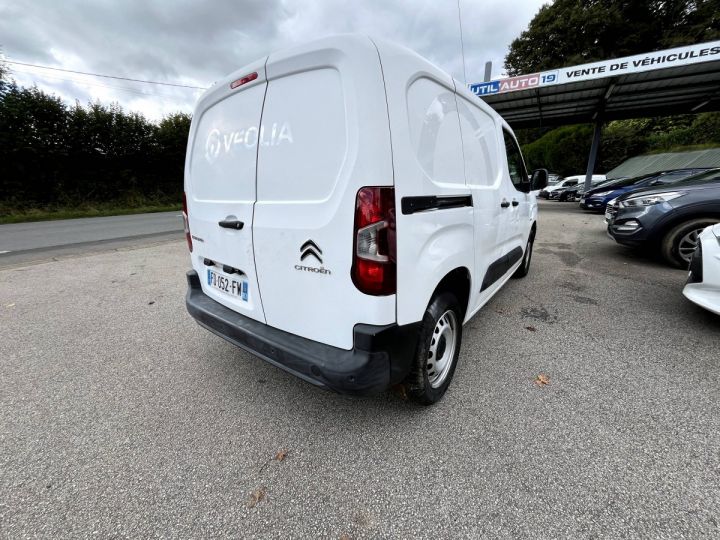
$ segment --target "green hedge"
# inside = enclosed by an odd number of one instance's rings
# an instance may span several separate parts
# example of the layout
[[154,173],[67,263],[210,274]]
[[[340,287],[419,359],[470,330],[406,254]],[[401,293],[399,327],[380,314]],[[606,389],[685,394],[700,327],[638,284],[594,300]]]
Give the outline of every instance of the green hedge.
[[[712,147],[720,145],[720,113],[712,112],[695,115],[685,115],[669,117],[612,121],[605,125],[603,129],[599,154],[594,173],[605,173],[629,158],[646,153],[667,151],[681,147]],[[588,124],[558,127],[542,134],[535,130],[521,130],[518,134],[520,140],[533,140],[521,146],[530,169],[544,167],[563,176],[585,173],[588,155],[592,138],[593,126]]]
[[108,106],[97,103],[84,107],[78,104],[67,106],[59,98],[35,88],[22,88],[13,83],[0,83],[0,207],[23,208],[43,207],[49,205],[70,207],[98,202],[113,202],[128,206],[171,203],[181,201],[185,152],[190,122],[190,115],[180,113],[168,116],[156,125],[139,114],[125,112],[117,105]]

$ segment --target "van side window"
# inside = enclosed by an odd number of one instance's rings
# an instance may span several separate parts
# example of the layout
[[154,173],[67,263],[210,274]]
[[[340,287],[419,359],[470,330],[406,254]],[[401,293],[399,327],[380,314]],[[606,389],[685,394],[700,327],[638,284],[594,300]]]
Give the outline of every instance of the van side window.
[[519,148],[512,135],[503,129],[503,135],[505,143],[508,164],[509,174],[512,182],[516,188],[519,188],[522,183],[529,181],[521,153]]
[[418,161],[424,172],[432,182],[465,185],[462,145],[456,100],[453,93],[437,82],[425,77],[421,77],[411,84],[407,90],[407,108],[411,139]]
[[463,145],[463,154],[465,165],[466,185],[480,187],[489,187],[494,185],[499,178],[500,163],[498,163],[497,156],[499,152],[497,137],[496,125],[491,116],[475,103],[469,101],[461,95],[457,95],[457,101]]

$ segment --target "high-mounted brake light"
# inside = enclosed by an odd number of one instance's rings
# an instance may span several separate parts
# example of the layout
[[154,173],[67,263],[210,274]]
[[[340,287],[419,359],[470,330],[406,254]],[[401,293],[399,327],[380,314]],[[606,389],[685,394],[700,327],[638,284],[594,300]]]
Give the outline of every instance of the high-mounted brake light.
[[183,205],[182,214],[186,239],[188,246],[190,252],[193,253],[193,248],[192,239],[189,226],[189,217],[187,205],[186,195],[187,194],[183,193]]
[[370,295],[381,296],[396,293],[396,240],[394,187],[363,187],[357,192],[354,228],[354,255],[351,273],[354,284],[362,292]]
[[247,75],[241,78],[234,81],[230,84],[230,88],[233,89],[237,88],[254,80],[257,79],[258,75],[256,71],[252,73]]

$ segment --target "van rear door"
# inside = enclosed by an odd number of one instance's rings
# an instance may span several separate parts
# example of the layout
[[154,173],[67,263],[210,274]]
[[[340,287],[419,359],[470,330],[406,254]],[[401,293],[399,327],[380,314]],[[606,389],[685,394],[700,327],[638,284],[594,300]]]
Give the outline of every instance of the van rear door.
[[192,264],[199,276],[204,293],[229,308],[258,321],[265,322],[255,267],[252,230],[253,210],[256,198],[256,161],[262,111],[267,84],[264,58],[221,82],[203,96],[196,109],[192,124],[185,173],[185,187],[190,231],[193,245]]
[[268,84],[263,116],[263,134],[258,151],[257,194],[253,231],[256,263],[267,325],[319,342],[345,349],[353,348],[353,329],[356,324],[386,325],[395,322],[395,295],[372,296],[359,292],[352,280],[355,201],[359,189],[364,186],[393,186],[393,175],[389,128],[382,73],[377,50],[369,38],[362,36],[347,36],[324,39],[289,51],[270,55],[266,67]]

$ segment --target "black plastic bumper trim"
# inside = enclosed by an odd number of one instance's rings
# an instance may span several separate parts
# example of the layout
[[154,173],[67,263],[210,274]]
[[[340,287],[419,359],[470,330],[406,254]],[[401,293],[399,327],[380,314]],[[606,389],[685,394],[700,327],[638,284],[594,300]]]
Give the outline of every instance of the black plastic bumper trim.
[[690,262],[687,283],[703,283],[703,263],[702,244],[698,243],[696,250],[693,255]]
[[394,324],[383,326],[359,324],[354,327],[354,347],[350,350],[341,349],[305,338],[274,328],[233,311],[203,293],[198,274],[194,270],[187,273],[188,289],[186,297],[186,306],[189,313],[200,325],[233,344],[290,373],[312,384],[342,393],[359,395],[376,394],[403,380],[409,371],[416,348],[419,323],[400,326]]
[[507,273],[508,270],[519,260],[523,257],[523,250],[519,247],[515,247],[515,248],[492,263],[489,266],[484,277],[481,287],[481,292],[489,287]]

